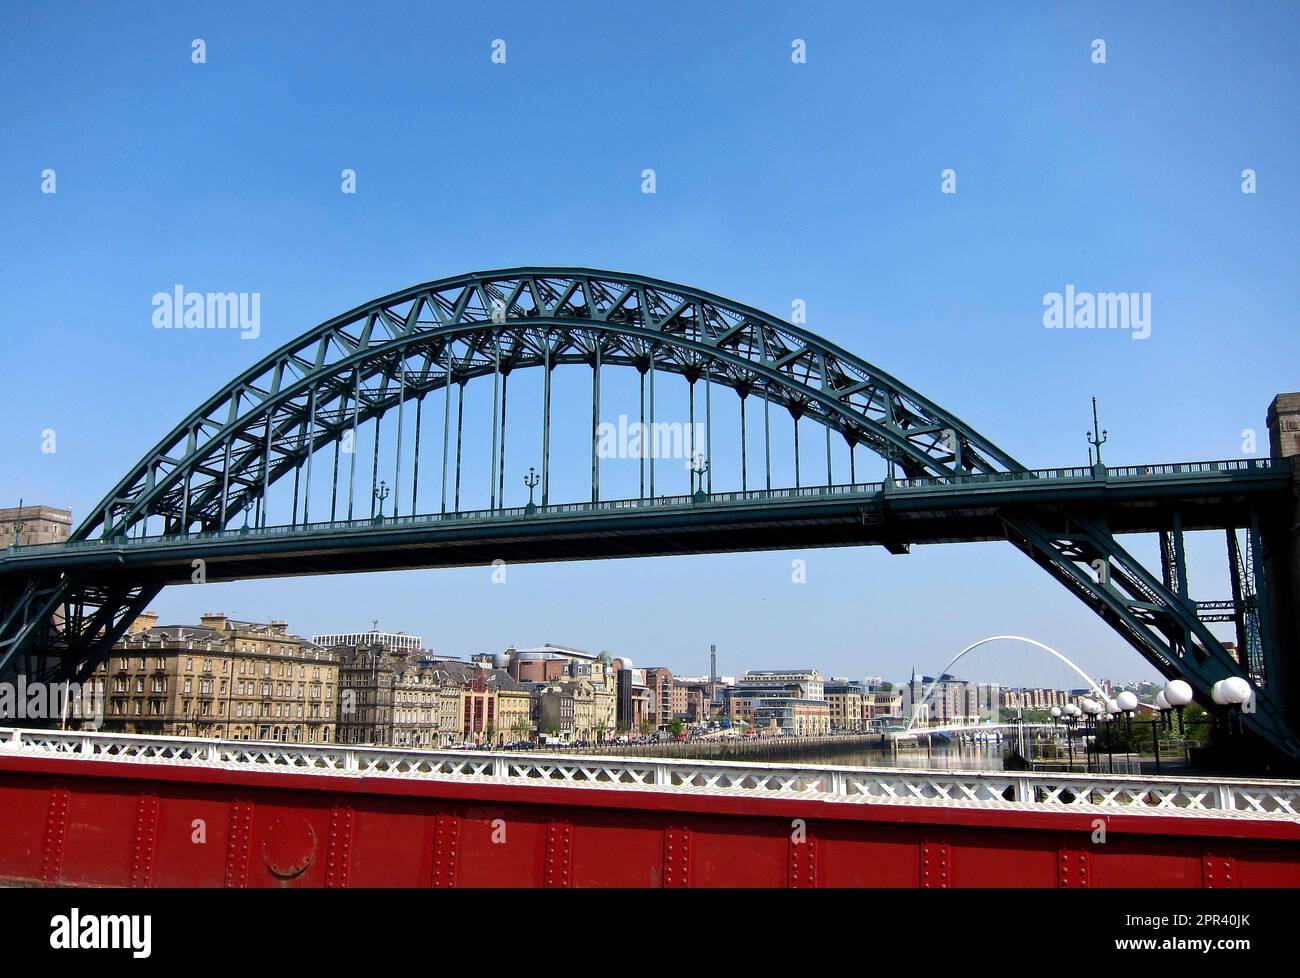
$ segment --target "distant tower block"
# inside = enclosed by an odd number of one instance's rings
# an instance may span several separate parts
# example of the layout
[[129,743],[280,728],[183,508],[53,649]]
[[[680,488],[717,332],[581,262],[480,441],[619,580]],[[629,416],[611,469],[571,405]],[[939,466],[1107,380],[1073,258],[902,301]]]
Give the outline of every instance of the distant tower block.
[[710,686],[716,685],[717,680],[716,657],[716,644],[711,644],[710,649]]

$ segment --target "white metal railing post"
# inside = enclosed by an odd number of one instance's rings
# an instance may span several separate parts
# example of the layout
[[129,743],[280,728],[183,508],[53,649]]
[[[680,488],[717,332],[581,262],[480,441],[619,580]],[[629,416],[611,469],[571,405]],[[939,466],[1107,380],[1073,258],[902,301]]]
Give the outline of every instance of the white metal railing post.
[[1015,779],[1014,786],[1015,786],[1014,795],[1017,802],[1023,804],[1030,804],[1034,802],[1035,798],[1032,781],[1029,778],[1022,776]]
[[654,784],[657,786],[669,786],[672,782],[670,769],[668,763],[655,763],[654,772]]
[[1235,794],[1232,786],[1228,784],[1221,784],[1217,786],[1217,807],[1223,811],[1232,811],[1236,809],[1235,800]]

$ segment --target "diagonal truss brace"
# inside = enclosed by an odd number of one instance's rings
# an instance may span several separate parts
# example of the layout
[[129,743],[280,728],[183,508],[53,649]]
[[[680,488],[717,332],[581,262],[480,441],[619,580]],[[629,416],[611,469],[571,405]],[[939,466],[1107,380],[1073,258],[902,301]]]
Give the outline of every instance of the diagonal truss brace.
[[[1092,609],[1167,677],[1185,679],[1203,700],[1209,701],[1212,684],[1231,675],[1246,678],[1244,669],[1200,619],[1195,603],[1168,587],[1122,547],[1101,518],[1069,517],[1064,532],[1044,526],[1039,520],[1018,515],[1002,515],[1009,539]],[[1253,712],[1243,712],[1242,723],[1293,759],[1300,756],[1300,745],[1275,695],[1266,687],[1257,687]]]

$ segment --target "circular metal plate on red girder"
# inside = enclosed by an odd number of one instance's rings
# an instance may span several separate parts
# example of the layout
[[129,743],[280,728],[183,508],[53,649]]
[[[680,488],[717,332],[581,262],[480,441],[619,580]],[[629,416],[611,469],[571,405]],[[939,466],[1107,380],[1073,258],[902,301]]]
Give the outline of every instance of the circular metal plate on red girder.
[[286,879],[293,878],[304,872],[314,859],[317,844],[316,835],[310,823],[304,817],[297,815],[279,815],[268,831],[262,847],[263,859],[267,866],[276,876]]

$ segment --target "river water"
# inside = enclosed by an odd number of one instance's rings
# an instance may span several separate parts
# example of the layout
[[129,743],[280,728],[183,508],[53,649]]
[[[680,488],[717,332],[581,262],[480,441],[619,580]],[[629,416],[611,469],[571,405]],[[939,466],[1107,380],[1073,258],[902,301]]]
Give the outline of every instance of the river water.
[[812,746],[802,745],[787,752],[775,752],[754,760],[769,763],[795,762],[869,768],[892,767],[937,770],[1003,770],[1005,745],[996,743],[937,745],[931,748],[913,747],[880,750],[857,747],[839,748],[831,746]]

